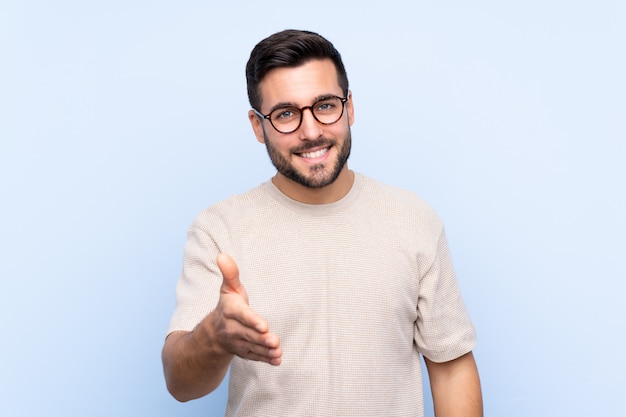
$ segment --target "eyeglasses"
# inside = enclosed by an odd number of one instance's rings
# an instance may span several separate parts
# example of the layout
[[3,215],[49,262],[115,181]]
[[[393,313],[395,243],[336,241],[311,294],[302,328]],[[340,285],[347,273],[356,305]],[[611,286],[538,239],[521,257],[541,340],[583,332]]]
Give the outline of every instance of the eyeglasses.
[[316,121],[323,125],[330,125],[335,123],[341,119],[347,99],[336,96],[330,96],[317,101],[312,105],[299,108],[294,106],[287,106],[276,108],[270,114],[265,115],[253,108],[251,109],[259,116],[268,120],[274,129],[280,133],[287,134],[292,133],[300,127],[303,119],[303,114],[304,110],[309,109]]

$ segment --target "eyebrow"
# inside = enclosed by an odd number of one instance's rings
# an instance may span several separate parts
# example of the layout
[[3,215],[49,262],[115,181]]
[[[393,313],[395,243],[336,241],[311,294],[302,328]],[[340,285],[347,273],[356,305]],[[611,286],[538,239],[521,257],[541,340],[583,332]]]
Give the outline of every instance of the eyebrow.
[[[282,102],[273,106],[270,110],[268,114],[278,109],[287,108],[292,107],[300,109],[300,107],[294,103],[292,102]],[[312,105],[320,101],[335,97],[341,97],[341,95],[337,95],[332,93],[327,93],[329,94],[324,94],[316,96],[310,105]]]

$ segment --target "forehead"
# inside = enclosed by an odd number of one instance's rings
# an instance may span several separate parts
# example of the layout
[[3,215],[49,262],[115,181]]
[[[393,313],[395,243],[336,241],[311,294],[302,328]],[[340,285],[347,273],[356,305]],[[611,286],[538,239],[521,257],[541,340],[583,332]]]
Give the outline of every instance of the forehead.
[[297,67],[276,68],[267,73],[259,85],[263,108],[267,110],[278,104],[283,104],[287,103],[301,106],[308,105],[322,95],[331,94],[341,96],[343,91],[339,85],[336,68],[330,59],[309,61]]

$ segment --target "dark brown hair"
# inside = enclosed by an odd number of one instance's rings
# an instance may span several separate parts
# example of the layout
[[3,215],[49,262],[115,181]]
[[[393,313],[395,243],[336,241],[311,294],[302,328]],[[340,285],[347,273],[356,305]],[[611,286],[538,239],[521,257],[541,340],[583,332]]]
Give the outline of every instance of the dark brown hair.
[[248,97],[251,106],[258,110],[261,104],[259,85],[268,72],[275,68],[292,67],[297,67],[315,59],[330,59],[334,64],[337,71],[338,82],[343,91],[343,95],[347,97],[349,85],[347,75],[340,54],[331,42],[315,32],[296,30],[285,30],[267,37],[256,45],[252,51],[246,66],[246,73]]

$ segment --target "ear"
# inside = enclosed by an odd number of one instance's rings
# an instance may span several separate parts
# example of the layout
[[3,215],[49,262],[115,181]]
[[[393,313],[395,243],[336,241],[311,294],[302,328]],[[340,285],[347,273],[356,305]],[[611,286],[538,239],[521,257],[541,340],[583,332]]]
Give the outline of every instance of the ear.
[[352,126],[354,122],[354,106],[353,102],[352,93],[350,89],[348,92],[348,100],[346,103],[346,108],[348,115],[349,125]]
[[264,134],[264,129],[262,124],[262,120],[259,117],[253,110],[249,110],[248,115],[249,120],[251,124],[253,130],[258,142],[265,143]]

